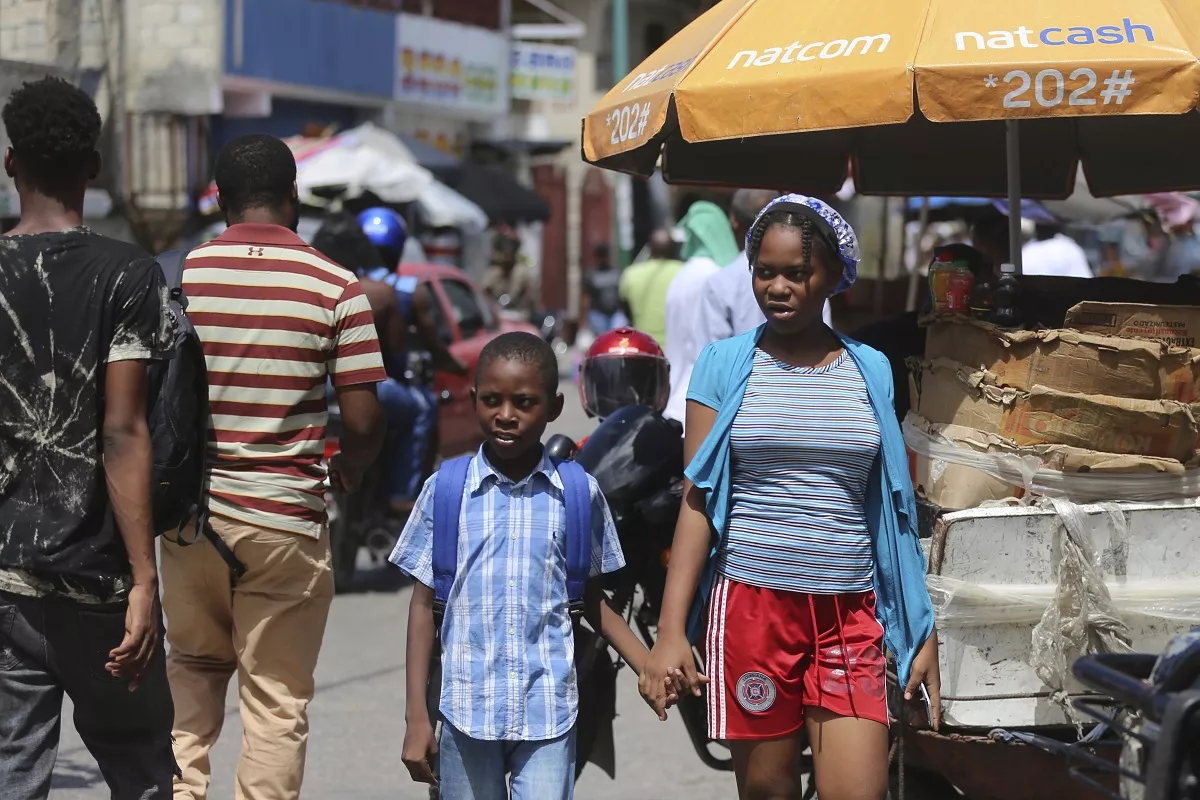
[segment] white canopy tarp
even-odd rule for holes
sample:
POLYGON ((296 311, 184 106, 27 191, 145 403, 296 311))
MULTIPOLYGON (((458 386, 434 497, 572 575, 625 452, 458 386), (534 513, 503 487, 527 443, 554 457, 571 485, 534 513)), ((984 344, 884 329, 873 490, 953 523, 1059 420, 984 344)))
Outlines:
MULTIPOLYGON (((389 204, 415 203, 422 219, 428 226, 458 228, 469 234, 478 234, 488 227, 487 215, 480 207, 449 187, 437 181, 430 172, 419 165, 409 149, 398 136, 368 122, 358 127, 323 139, 292 137, 286 140, 296 157, 298 190, 301 202, 319 208, 329 204, 328 189, 340 189, 342 198, 355 198, 369 192, 389 204)), ((216 208, 216 188, 213 184, 200 201, 201 212, 208 212, 216 208)))

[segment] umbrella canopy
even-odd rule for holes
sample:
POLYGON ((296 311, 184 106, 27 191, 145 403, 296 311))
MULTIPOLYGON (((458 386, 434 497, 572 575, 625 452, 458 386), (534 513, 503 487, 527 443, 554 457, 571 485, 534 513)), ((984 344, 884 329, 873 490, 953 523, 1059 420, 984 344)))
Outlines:
POLYGON ((462 166, 462 177, 455 187, 460 193, 481 207, 493 224, 547 221, 550 217, 550 208, 546 200, 534 191, 521 185, 500 168, 464 162, 462 166))
POLYGON ((584 158, 594 165, 648 176, 660 159, 665 180, 837 192, 851 164, 857 190, 870 194, 1002 196, 1007 192, 1005 120, 1020 119, 1020 181, 1025 197, 1067 198, 1081 163, 1093 195, 1102 196, 1200 187, 1200 160, 1192 156, 1200 134, 1200 4, 1192 0, 1006 0, 1000 4, 946 0, 845 0, 797 7, 793 0, 723 0, 674 37, 615 87, 584 120, 584 158))

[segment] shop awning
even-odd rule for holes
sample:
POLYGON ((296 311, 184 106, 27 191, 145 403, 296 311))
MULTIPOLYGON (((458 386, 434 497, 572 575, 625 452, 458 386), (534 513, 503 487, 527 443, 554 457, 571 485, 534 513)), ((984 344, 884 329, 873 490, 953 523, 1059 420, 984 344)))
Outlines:
POLYGON ((518 183, 502 169, 463 162, 462 167, 462 177, 454 189, 483 209, 492 224, 546 221, 550 218, 550 206, 540 195, 518 183))
POLYGON ((401 134, 399 138, 408 149, 418 164, 432 173, 440 181, 452 186, 461 179, 461 160, 450 154, 445 152, 434 146, 413 136, 401 134))

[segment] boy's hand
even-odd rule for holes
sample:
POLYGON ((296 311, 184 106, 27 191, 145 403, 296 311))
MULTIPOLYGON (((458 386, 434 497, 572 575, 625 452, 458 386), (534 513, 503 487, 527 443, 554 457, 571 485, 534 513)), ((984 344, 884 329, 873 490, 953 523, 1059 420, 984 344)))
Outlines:
POLYGON ((437 744, 433 726, 427 718, 423 721, 411 722, 407 725, 402 750, 402 759, 413 781, 437 786, 438 782, 432 767, 432 759, 437 753, 437 744))
POLYGON ((698 698, 702 693, 701 687, 708 682, 708 678, 697 671, 691 646, 683 635, 677 638, 660 636, 652 649, 643 669, 643 676, 638 685, 645 699, 661 717, 665 719, 665 710, 671 704, 668 699, 673 690, 677 700, 684 692, 690 692, 698 698))
POLYGON ((644 700, 656 713, 660 720, 666 721, 667 717, 666 710, 677 704, 682 685, 682 673, 677 671, 674 675, 668 676, 665 680, 665 686, 666 692, 665 703, 660 710, 652 699, 653 694, 649 690, 649 679, 644 671, 639 676, 639 690, 644 700))

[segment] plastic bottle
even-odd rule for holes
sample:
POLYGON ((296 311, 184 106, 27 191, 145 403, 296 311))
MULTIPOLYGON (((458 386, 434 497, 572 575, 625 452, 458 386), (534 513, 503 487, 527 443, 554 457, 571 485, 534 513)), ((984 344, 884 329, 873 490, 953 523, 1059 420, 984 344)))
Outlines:
POLYGON ((973 273, 965 263, 956 264, 947 281, 947 309, 953 313, 965 315, 970 312, 970 300, 974 279, 973 273))
POLYGON ((931 265, 929 270, 928 279, 932 303, 932 309, 936 312, 946 311, 948 307, 948 282, 953 270, 952 257, 947 253, 943 252, 931 265))
POLYGON ((976 279, 971 291, 970 300, 970 313, 976 319, 988 322, 991 318, 995 301, 994 295, 995 287, 994 279, 988 273, 976 279))
POLYGON ((1019 309, 1020 295, 1020 285, 1017 278, 1015 265, 1010 263, 1001 264, 1001 276, 994 293, 995 303, 995 308, 992 314, 992 322, 1000 327, 1011 328, 1019 328, 1022 322, 1019 309))

